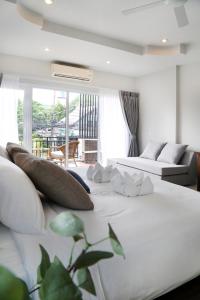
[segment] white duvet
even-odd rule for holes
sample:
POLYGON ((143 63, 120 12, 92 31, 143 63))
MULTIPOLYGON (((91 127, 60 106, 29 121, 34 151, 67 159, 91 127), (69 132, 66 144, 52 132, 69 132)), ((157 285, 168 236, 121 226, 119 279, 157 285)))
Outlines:
MULTIPOLYGON (((107 223, 110 222, 123 246, 126 254, 126 259, 116 256, 112 259, 101 262, 91 270, 94 277, 99 300, 136 300, 153 299, 195 277, 200 274, 200 193, 186 188, 159 180, 154 182, 154 194, 129 198, 113 193, 110 183, 102 184, 96 184, 92 182, 88 182, 91 188, 91 196, 96 208, 93 212, 74 212, 84 220, 89 240, 94 241, 107 236, 107 223)), ((62 238, 49 231, 42 235, 24 235, 12 232, 24 269, 29 286, 34 284, 37 267, 40 261, 40 255, 38 244, 40 243, 50 252, 52 257, 56 254, 65 264, 71 247, 71 239, 62 238)), ((66 209, 53 205, 45 205, 45 214, 48 222, 58 213, 66 209)), ((100 249, 110 249, 110 245, 106 242, 100 246, 100 249)), ((85 299, 94 299, 85 293, 85 299)), ((84 171, 79 170, 79 171, 84 178, 84 171)))

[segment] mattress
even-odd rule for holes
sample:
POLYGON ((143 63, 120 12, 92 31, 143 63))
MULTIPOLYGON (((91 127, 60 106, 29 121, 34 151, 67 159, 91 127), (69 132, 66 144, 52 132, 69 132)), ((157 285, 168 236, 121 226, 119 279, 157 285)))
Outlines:
POLYGON ((4 226, 5 225, 0 224, 0 265, 4 266, 14 273, 25 281, 27 281, 28 277, 22 260, 21 259, 20 253, 17 248, 15 243, 12 237, 12 234, 10 230, 4 226))
MULTIPOLYGON (((192 190, 166 182, 154 179, 155 190, 153 194, 128 198, 114 193, 110 184, 97 184, 85 181, 91 186, 91 197, 95 206, 94 211, 74 211, 77 215, 83 219, 89 241, 93 242, 104 237, 108 234, 107 222, 111 224, 124 248, 126 259, 116 256, 112 259, 101 262, 91 270, 94 278, 98 296, 95 298, 84 292, 84 300, 96 299, 101 300, 144 300, 153 299, 200 275, 200 194, 192 190)), ((34 285, 36 278, 36 270, 40 260, 39 244, 43 245, 49 252, 52 258, 55 254, 66 264, 72 244, 72 239, 58 236, 49 230, 48 224, 58 213, 67 210, 54 204, 45 204, 44 208, 47 221, 47 229, 45 233, 40 235, 24 235, 12 232, 13 239, 21 257, 26 272, 29 285, 34 285)), ((110 250, 110 245, 108 241, 98 246, 100 250, 110 250)), ((76 171, 85 179, 85 170, 76 168, 76 171)), ((124 167, 119 167, 122 172, 124 167)))
MULTIPOLYGON (((41 255, 39 247, 40 243, 49 253, 52 262, 55 256, 55 255, 66 265, 68 260, 70 256, 71 249, 73 244, 73 239, 69 238, 62 237, 53 233, 49 228, 49 224, 52 219, 58 214, 53 205, 49 205, 47 202, 43 204, 44 209, 46 221, 46 228, 45 232, 37 235, 22 234, 12 231, 12 238, 16 245, 23 263, 25 269, 27 273, 27 282, 30 290, 35 285, 37 278, 37 268, 40 263, 41 259, 41 255)), ((82 293, 85 294, 85 299, 91 300, 96 299, 85 292, 82 293)), ((32 296, 34 300, 39 299, 38 294, 36 293, 32 296)), ((80 252, 79 247, 75 253, 76 255, 80 252)))

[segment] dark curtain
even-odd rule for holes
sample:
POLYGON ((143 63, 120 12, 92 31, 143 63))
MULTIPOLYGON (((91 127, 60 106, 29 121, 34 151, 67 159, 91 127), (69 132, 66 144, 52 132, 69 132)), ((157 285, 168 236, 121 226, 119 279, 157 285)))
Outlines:
POLYGON ((128 156, 130 157, 134 157, 139 155, 138 146, 138 140, 137 136, 138 132, 139 112, 139 94, 137 93, 124 91, 120 91, 120 99, 124 117, 128 127, 130 136, 131 138, 129 151, 128 156))
POLYGON ((3 73, 0 73, 0 88, 1 86, 1 85, 3 77, 3 73))

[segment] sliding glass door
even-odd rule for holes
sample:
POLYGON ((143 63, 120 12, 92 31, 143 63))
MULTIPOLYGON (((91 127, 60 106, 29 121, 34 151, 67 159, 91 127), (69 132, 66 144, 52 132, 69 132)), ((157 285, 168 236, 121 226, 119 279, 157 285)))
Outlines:
POLYGON ((84 94, 80 94, 80 111, 79 115, 80 115, 79 121, 80 119, 79 126, 79 137, 82 143, 82 149, 83 159, 86 164, 93 164, 97 162, 98 157, 98 123, 99 101, 99 97, 96 95, 84 94))
POLYGON ((95 94, 75 92, 49 88, 44 88, 40 86, 28 84, 18 85, 19 88, 0 88, 0 132, 1 130, 0 144, 6 146, 7 142, 16 142, 22 144, 37 157, 47 159, 55 163, 65 166, 69 163, 69 166, 83 166, 87 164, 93 164, 97 162, 98 154, 98 125, 99 97, 95 94))
POLYGON ((32 151, 34 155, 43 158, 55 160, 55 162, 65 163, 65 157, 64 153, 59 153, 60 155, 56 156, 56 154, 59 150, 59 147, 66 144, 66 129, 67 97, 67 93, 62 91, 58 91, 46 89, 42 89, 34 88, 32 95, 32 151))
POLYGON ((97 95, 78 93, 69 93, 69 151, 69 155, 70 161, 75 162, 76 159, 78 159, 79 165, 91 164, 95 164, 97 162, 98 148, 98 102, 99 100, 97 95))
MULTIPOLYGON (((87 94, 49 89, 33 87, 31 91, 31 105, 27 106, 24 106, 26 110, 31 108, 31 122, 25 122, 24 127, 31 125, 31 146, 29 145, 34 155, 41 158, 47 159, 62 166, 83 166, 87 164, 93 164, 97 162, 98 144, 98 96, 96 95, 87 94)), ((25 138, 29 141, 30 141, 30 138, 25 138)))

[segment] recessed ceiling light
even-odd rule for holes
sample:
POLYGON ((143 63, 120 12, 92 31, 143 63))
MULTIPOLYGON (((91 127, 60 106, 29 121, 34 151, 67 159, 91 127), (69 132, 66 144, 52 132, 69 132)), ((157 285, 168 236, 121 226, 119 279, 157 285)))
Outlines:
POLYGON ((44 50, 45 52, 49 52, 50 50, 47 46, 44 50))
POLYGON ((163 38, 162 41, 163 44, 165 44, 169 41, 168 40, 167 38, 163 38))
POLYGON ((105 62, 108 64, 112 63, 108 60, 108 61, 105 62))
POLYGON ((52 3, 55 1, 52 0, 44 0, 44 2, 48 5, 54 4, 52 3))

